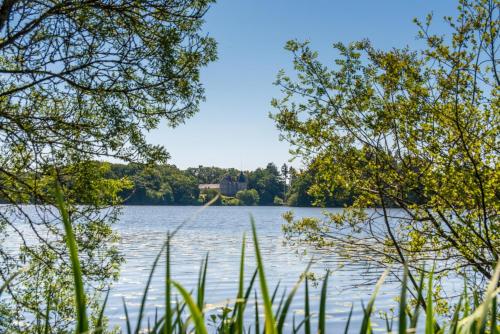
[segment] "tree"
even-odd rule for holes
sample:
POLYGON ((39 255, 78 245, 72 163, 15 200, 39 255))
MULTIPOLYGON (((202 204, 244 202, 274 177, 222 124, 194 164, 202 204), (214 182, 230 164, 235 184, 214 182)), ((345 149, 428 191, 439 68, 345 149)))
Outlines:
POLYGON ((279 172, 277 168, 273 163, 269 163, 265 169, 259 168, 254 171, 249 173, 248 178, 248 188, 257 190, 260 198, 259 205, 273 205, 275 196, 283 197, 283 192, 284 188, 283 181, 279 172))
POLYGON ((204 184, 212 184, 219 183, 226 174, 228 174, 235 178, 239 175, 239 171, 234 168, 229 168, 209 167, 199 166, 196 168, 192 168, 194 167, 187 168, 186 172, 191 175, 197 178, 199 183, 204 184))
POLYGON ((335 43, 338 56, 332 69, 318 61, 318 54, 305 43, 290 41, 285 46, 293 55, 293 63, 297 76, 291 77, 280 71, 276 84, 282 88, 284 96, 271 102, 278 112, 273 117, 279 129, 295 148, 295 154, 318 172, 310 193, 333 193, 338 187, 359 194, 354 203, 340 214, 333 214, 315 223, 289 220, 288 236, 302 238, 323 245, 335 242, 357 249, 363 248, 384 255, 383 261, 405 262, 418 268, 420 262, 428 258, 439 260, 439 271, 463 269, 479 273, 476 277, 489 279, 500 250, 500 210, 499 133, 500 127, 498 59, 499 3, 493 0, 460 0, 458 18, 445 18, 452 31, 451 38, 430 34, 431 15, 423 23, 417 20, 419 35, 428 45, 422 52, 408 49, 376 50, 367 40, 347 45, 335 43), (376 208, 372 214, 364 209, 370 207, 376 208), (390 210, 389 206, 396 206, 402 210, 390 210))
POLYGON ((191 176, 187 175, 176 168, 168 167, 172 169, 170 173, 169 181, 173 190, 174 198, 176 204, 181 205, 193 205, 198 204, 199 191, 198 184, 197 180, 191 176))
POLYGON ((200 196, 201 204, 206 204, 214 200, 214 201, 211 206, 217 206, 222 205, 222 197, 217 189, 204 189, 200 192, 200 196))
POLYGON ((245 190, 241 190, 236 193, 236 197, 240 202, 241 205, 251 206, 256 205, 259 203, 259 196, 258 192, 254 189, 249 189, 245 190))
POLYGON ((319 205, 327 207, 342 207, 353 203, 354 194, 351 193, 341 187, 337 187, 332 191, 325 191, 315 186, 315 182, 321 182, 317 179, 321 175, 311 166, 308 168, 299 172, 292 170, 290 187, 287 196, 287 204, 291 206, 304 207, 319 205))
POLYGON ((199 189, 196 178, 172 165, 151 165, 131 164, 127 165, 115 164, 111 164, 111 172, 107 177, 113 179, 126 178, 133 182, 133 187, 120 193, 121 197, 124 198, 124 204, 147 205, 187 205, 198 204, 199 189))
POLYGON ((277 206, 281 206, 284 205, 284 200, 281 198, 277 196, 275 196, 273 202, 273 204, 277 206))
POLYGON ((289 169, 285 162, 281 168, 281 173, 283 180, 284 186, 283 195, 284 197, 282 201, 286 202, 287 189, 287 185, 289 174, 289 169))
POLYGON ((314 199, 308 192, 313 183, 311 175, 306 172, 294 174, 293 180, 290 185, 289 191, 287 195, 287 204, 291 206, 298 207, 308 207, 313 205, 314 199))
MULTIPOLYGON (((163 147, 147 144, 143 131, 156 128, 163 119, 171 126, 179 125, 196 112, 205 92, 199 81, 200 68, 215 59, 215 41, 199 32, 211 0, 77 1, 61 0, 47 1, 3 0, 0 9, 0 198, 12 204, 0 209, 0 236, 22 240, 20 250, 13 253, 0 246, 0 274, 4 280, 23 266, 28 267, 11 286, 9 302, 17 320, 26 320, 29 331, 38 332, 36 319, 44 318, 44 301, 53 293, 54 311, 59 315, 50 318, 53 328, 67 328, 66 319, 70 319, 72 297, 65 283, 70 273, 60 227, 50 206, 41 206, 29 215, 19 203, 35 202, 48 205, 54 202, 51 190, 56 178, 63 186, 81 252, 85 254, 82 266, 87 279, 99 288, 116 276, 120 258, 112 242, 117 238, 108 225, 117 219, 115 210, 104 216, 95 214, 104 207, 118 203, 117 195, 128 187, 126 180, 101 180, 108 167, 91 162, 111 157, 127 161, 163 163, 169 156, 163 147), (27 222, 36 242, 31 242, 16 226, 20 220, 27 222), (88 205, 84 208, 74 204, 83 197, 88 205)), ((21 322, 8 322, 12 327, 21 322)))

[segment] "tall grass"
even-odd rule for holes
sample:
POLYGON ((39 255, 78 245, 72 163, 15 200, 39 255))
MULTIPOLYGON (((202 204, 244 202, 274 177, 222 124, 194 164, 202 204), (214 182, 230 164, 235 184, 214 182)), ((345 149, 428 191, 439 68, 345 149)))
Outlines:
MULTIPOLYGON (((309 283, 307 277, 308 266, 291 291, 278 301, 276 298, 278 287, 271 296, 266 277, 255 224, 251 217, 252 234, 257 268, 250 280, 245 285, 245 236, 242 243, 237 294, 233 302, 224 307, 218 316, 205 314, 205 295, 208 264, 208 255, 202 262, 199 275, 196 294, 186 289, 180 282, 171 281, 171 241, 176 232, 167 234, 167 240, 155 260, 145 287, 138 315, 133 320, 129 315, 125 301, 123 310, 127 325, 121 331, 125 333, 180 334, 194 333, 201 334, 211 332, 225 334, 264 333, 268 334, 281 333, 348 333, 357 332, 364 334, 373 333, 372 321, 377 293, 389 272, 384 273, 377 283, 368 304, 363 305, 363 316, 359 328, 354 328, 351 321, 352 307, 344 328, 328 328, 326 323, 328 288, 328 273, 322 284, 317 320, 317 329, 313 330, 311 319, 313 315, 310 308, 309 283), (142 325, 147 297, 153 274, 163 253, 166 258, 165 295, 165 311, 160 315, 156 314, 153 322, 149 320, 147 328, 142 325), (287 325, 286 321, 290 316, 290 306, 300 285, 305 286, 304 305, 304 317, 298 324, 293 316, 292 325, 287 325), (254 300, 254 318, 245 314, 250 299, 254 300), (259 304, 263 305, 264 326, 259 322, 261 317, 259 304), (258 289, 254 283, 258 276, 258 289), (174 297, 173 290, 178 292, 174 297)), ((480 303, 476 295, 477 302, 470 306, 468 291, 464 291, 450 321, 440 326, 433 311, 433 273, 429 275, 427 284, 423 284, 425 276, 421 275, 417 290, 411 293, 417 297, 416 304, 410 303, 406 295, 411 287, 407 284, 408 268, 404 269, 399 305, 398 334, 421 332, 427 333, 500 334, 497 322, 498 315, 496 298, 500 290, 498 286, 500 271, 499 264, 480 303), (424 328, 418 328, 420 311, 424 304, 424 290, 426 290, 425 317, 424 328)), ((76 242, 60 190, 57 190, 58 206, 65 227, 68 250, 73 269, 75 297, 75 333, 105 333, 106 329, 102 327, 107 295, 95 326, 91 328, 86 313, 86 301, 84 292, 76 242)), ((386 332, 392 332, 392 324, 387 322, 386 332)), ((0 294, 10 282, 6 281, 0 288, 0 294)), ((48 320, 44 333, 51 333, 48 320)))
MULTIPOLYGON (((61 189, 57 183, 55 189, 56 200, 63 224, 66 236, 65 238, 70 258, 74 280, 75 302, 77 319, 76 320, 76 333, 86 333, 89 329, 89 324, 87 316, 86 301, 80 264, 77 245, 69 215, 65 205, 61 189)), ((50 296, 47 301, 47 305, 50 305, 50 296)), ((48 318, 45 326, 49 324, 48 318)), ((47 311, 47 318, 49 314, 47 311)))

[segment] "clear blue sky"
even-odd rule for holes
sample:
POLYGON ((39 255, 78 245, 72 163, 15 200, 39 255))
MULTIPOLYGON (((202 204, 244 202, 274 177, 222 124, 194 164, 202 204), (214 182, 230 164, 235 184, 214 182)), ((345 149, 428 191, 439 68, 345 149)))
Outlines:
MULTIPOLYGON (((447 0, 249 0, 220 0, 207 12, 205 28, 206 32, 218 41, 218 60, 203 70, 201 79, 206 89, 206 101, 201 105, 200 112, 177 128, 171 129, 164 125, 147 135, 149 142, 164 145, 172 156, 170 162, 181 168, 199 165, 253 169, 274 161, 278 166, 290 159, 288 143, 279 141, 279 134, 269 116, 271 98, 279 96, 279 91, 272 84, 279 69, 290 70, 291 57, 283 48, 285 42, 290 39, 309 40, 325 62, 332 65, 332 43, 337 41, 348 42, 368 37, 376 47, 385 49, 407 45, 417 48, 421 43, 416 40, 416 28, 412 21, 414 17, 424 18, 427 13, 434 12, 436 32, 444 31, 443 16, 455 14, 456 1, 447 0)), ((297 160, 293 165, 301 166, 297 160)))

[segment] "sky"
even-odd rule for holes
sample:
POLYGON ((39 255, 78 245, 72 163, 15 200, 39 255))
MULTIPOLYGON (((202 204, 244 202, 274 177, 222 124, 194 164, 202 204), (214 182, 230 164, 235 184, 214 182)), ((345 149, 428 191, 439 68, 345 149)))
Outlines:
MULTIPOLYGON (((415 17, 423 19, 430 12, 435 13, 434 32, 443 32, 445 28, 442 16, 455 14, 456 1, 448 0, 244 0, 220 0, 210 8, 205 18, 204 32, 216 39, 218 46, 218 60, 202 70, 201 80, 205 88, 206 101, 200 104, 200 112, 173 130, 162 123, 158 129, 146 134, 148 142, 164 145, 171 156, 170 162, 183 169, 200 165, 207 166, 230 167, 247 170, 264 167, 271 161, 279 166, 290 161, 289 144, 279 140, 279 133, 269 115, 273 110, 269 104, 273 97, 280 97, 279 89, 272 85, 280 68, 291 74, 291 56, 283 47, 286 41, 292 39, 309 40, 313 48, 319 51, 321 59, 328 65, 333 65, 332 43, 340 41, 346 43, 366 38, 370 39, 375 47, 382 49, 409 46, 417 49, 423 45, 416 38, 417 29, 413 21, 415 17)), ((301 168, 300 158, 290 164, 301 168)))

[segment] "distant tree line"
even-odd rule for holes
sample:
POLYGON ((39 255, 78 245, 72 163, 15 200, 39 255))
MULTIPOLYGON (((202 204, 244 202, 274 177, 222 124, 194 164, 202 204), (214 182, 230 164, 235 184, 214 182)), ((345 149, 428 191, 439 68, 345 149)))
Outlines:
MULTIPOLYGON (((214 199, 219 194, 216 189, 199 190, 198 184, 218 184, 225 175, 229 175, 235 178, 239 175, 240 171, 234 168, 207 167, 203 166, 193 167, 182 170, 173 165, 110 164, 106 162, 110 167, 106 176, 111 179, 127 178, 133 186, 121 191, 121 195, 126 205, 201 205, 214 199)), ((266 167, 244 172, 248 183, 247 189, 237 193, 235 197, 220 196, 212 205, 259 205, 263 206, 280 205, 298 206, 305 207, 316 205, 327 206, 341 206, 352 201, 352 197, 338 191, 338 195, 334 198, 326 196, 322 198, 317 195, 313 196, 309 194, 309 189, 313 185, 314 171, 308 170, 299 171, 284 164, 280 169, 273 163, 269 163, 266 167)))
MULTIPOLYGON (((308 207, 316 206, 323 207, 342 207, 352 204, 357 196, 354 192, 338 186, 328 191, 321 191, 316 184, 319 174, 316 166, 313 162, 309 167, 299 170, 285 164, 279 168, 273 163, 268 163, 266 167, 244 172, 247 182, 247 189, 238 192, 234 197, 221 196, 218 189, 199 189, 199 184, 219 184, 224 176, 229 175, 235 179, 239 176, 240 170, 233 168, 207 167, 203 166, 193 167, 182 170, 173 165, 167 164, 144 164, 134 163, 124 164, 92 161, 78 167, 70 166, 65 169, 90 169, 95 176, 104 179, 99 183, 101 188, 115 188, 119 183, 120 187, 112 191, 115 195, 110 194, 99 200, 103 202, 123 203, 125 205, 203 205, 218 197, 211 205, 231 206, 244 205, 308 207)), ((85 197, 85 192, 80 192, 76 189, 74 203, 87 204, 91 203, 97 199, 85 197)), ((15 203, 38 203, 36 198, 15 199, 15 203)), ((65 184, 74 186, 80 182, 69 177, 63 180, 65 184)), ((0 196, 0 203, 13 203, 8 199, 0 196)), ((52 183, 47 183, 43 186, 48 191, 52 183)), ((393 202, 390 206, 396 206, 393 202)))
MULTIPOLYGON (((113 202, 129 205, 202 205, 211 201, 220 194, 217 189, 208 189, 200 191, 198 184, 218 184, 225 175, 229 175, 236 179, 241 171, 233 168, 207 167, 203 166, 193 167, 182 170, 173 165, 165 164, 156 165, 132 163, 124 164, 94 161, 90 163, 91 169, 106 181, 104 187, 109 187, 117 182, 122 185, 116 192, 118 196, 113 202)), ((258 205, 262 206, 283 205, 302 207, 318 206, 331 207, 337 207, 352 203, 354 195, 342 189, 337 189, 331 194, 330 192, 320 193, 314 187, 314 181, 317 174, 313 167, 302 170, 298 170, 285 164, 280 168, 270 162, 266 167, 244 172, 247 182, 247 189, 238 192, 234 197, 221 196, 211 205, 258 205)), ((82 191, 81 195, 75 194, 75 203, 88 204, 93 201, 84 196, 82 191)), ((36 199, 26 198, 15 202, 22 203, 37 203, 36 199)), ((74 185, 75 181, 68 177, 65 183, 74 185)), ((9 200, 0 196, 0 203, 9 203, 9 200)), ((79 169, 89 168, 84 166, 79 169)))

